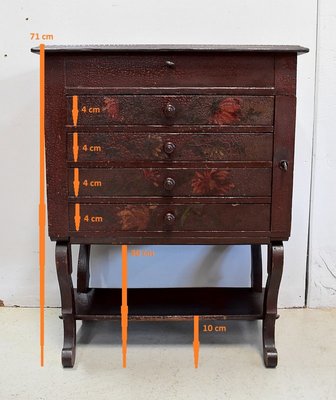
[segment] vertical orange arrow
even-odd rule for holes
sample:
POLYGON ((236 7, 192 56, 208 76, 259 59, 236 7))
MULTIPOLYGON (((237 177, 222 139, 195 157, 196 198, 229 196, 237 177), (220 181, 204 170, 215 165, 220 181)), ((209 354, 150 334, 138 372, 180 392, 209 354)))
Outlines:
POLYGON ((72 111, 73 125, 76 126, 77 126, 79 110, 78 112, 78 96, 72 96, 72 111))
POLYGON ((199 344, 200 346, 199 337, 199 316, 194 316, 194 339, 193 343, 194 353, 194 364, 195 368, 198 368, 199 352, 199 344))
POLYGON ((45 212, 45 189, 44 185, 45 165, 44 153, 45 149, 45 127, 44 123, 45 113, 45 45, 40 43, 40 177, 39 219, 39 256, 40 278, 40 364, 43 368, 44 362, 44 317, 45 295, 45 212))
POLYGON ((123 368, 126 368, 127 341, 128 314, 127 297, 127 245, 122 245, 122 294, 121 313, 121 317, 122 339, 122 350, 123 364, 123 368))
POLYGON ((74 132, 76 133, 73 133, 73 156, 74 162, 77 162, 78 158, 78 153, 79 149, 78 142, 78 133, 74 132))
POLYGON ((75 205, 75 217, 74 215, 75 225, 76 231, 79 231, 81 218, 80 215, 80 205, 81 204, 77 203, 75 205))
POLYGON ((78 197, 80 183, 79 178, 79 170, 78 168, 74 168, 74 182, 73 180, 74 192, 75 196, 78 197))

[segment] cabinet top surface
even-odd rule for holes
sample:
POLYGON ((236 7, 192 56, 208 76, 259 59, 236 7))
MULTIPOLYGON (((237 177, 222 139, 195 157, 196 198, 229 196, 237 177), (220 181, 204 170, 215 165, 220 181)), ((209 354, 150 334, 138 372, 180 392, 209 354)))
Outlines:
MULTIPOLYGON (((49 45, 45 46, 45 51, 49 53, 69 53, 78 52, 82 53, 101 52, 122 52, 137 51, 139 52, 154 51, 162 52, 167 51, 172 51, 191 52, 195 51, 210 52, 278 52, 305 53, 309 51, 309 49, 305 47, 294 45, 212 45, 182 44, 178 45, 166 44, 159 45, 145 44, 139 44, 135 45, 73 45, 69 46, 55 45, 49 45)), ((34 53, 39 53, 41 47, 35 47, 30 50, 34 53)))

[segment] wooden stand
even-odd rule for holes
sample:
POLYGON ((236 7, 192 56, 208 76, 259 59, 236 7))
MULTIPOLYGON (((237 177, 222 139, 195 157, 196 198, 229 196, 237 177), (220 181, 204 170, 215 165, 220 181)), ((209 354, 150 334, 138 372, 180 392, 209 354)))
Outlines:
MULTIPOLYGON (((275 347, 275 323, 277 316, 277 301, 283 266, 283 243, 279 241, 268 244, 268 276, 265 289, 262 289, 262 270, 261 245, 251 244, 251 288, 168 288, 128 289, 129 320, 192 320, 196 314, 203 320, 254 320, 261 319, 263 323, 263 344, 264 362, 266 367, 277 367, 277 351, 275 347)), ((75 359, 76 339, 76 320, 120 320, 121 289, 99 289, 89 288, 89 267, 90 245, 84 244, 80 246, 78 264, 77 291, 72 285, 71 245, 67 242, 56 242, 56 260, 57 274, 60 288, 64 331, 64 343, 62 351, 62 367, 73 367, 75 359)))

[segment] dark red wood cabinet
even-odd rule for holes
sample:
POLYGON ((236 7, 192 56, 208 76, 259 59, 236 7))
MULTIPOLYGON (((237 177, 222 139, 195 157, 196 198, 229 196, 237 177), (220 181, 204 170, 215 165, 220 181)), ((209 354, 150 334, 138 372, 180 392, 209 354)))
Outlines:
POLYGON ((45 46, 45 127, 48 221, 49 237, 56 242, 56 264, 61 294, 64 331, 63 366, 72 368, 75 358, 76 336, 76 320, 120 319, 121 289, 92 289, 89 284, 90 244, 247 244, 251 246, 251 288, 206 288, 128 289, 128 320, 192 319, 196 314, 201 319, 262 319, 264 362, 267 367, 276 367, 277 359, 274 337, 278 293, 283 267, 283 242, 290 237, 295 120, 297 55, 309 50, 298 46, 115 46, 45 46), (73 288, 71 276, 71 244, 80 244, 78 266, 77 289, 73 288), (261 244, 268 245, 267 287, 262 288, 261 244))

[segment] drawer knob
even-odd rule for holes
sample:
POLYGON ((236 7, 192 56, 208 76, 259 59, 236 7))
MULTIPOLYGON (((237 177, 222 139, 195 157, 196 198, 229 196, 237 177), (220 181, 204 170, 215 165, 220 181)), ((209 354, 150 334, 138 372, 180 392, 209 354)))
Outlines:
POLYGON ((169 191, 170 191, 175 187, 175 183, 176 184, 174 179, 170 177, 169 177, 165 179, 164 184, 164 188, 169 191))
POLYGON ((164 220, 167 225, 172 226, 174 224, 175 220, 176 219, 174 214, 169 212, 165 214, 164 220))
POLYGON ((165 64, 166 64, 167 67, 172 69, 175 68, 175 63, 169 60, 167 60, 165 64))
POLYGON ((172 154, 174 151, 176 147, 174 143, 172 142, 166 142, 164 145, 164 152, 167 154, 172 154))
POLYGON ((174 116, 176 110, 174 105, 170 103, 166 104, 166 105, 164 109, 164 112, 166 116, 166 117, 170 118, 174 116))
POLYGON ((281 170, 286 171, 288 170, 288 161, 286 160, 281 160, 279 164, 281 170))

